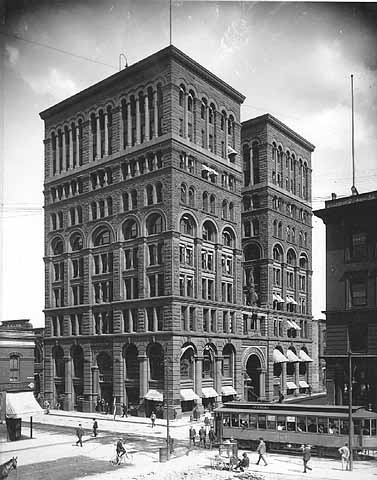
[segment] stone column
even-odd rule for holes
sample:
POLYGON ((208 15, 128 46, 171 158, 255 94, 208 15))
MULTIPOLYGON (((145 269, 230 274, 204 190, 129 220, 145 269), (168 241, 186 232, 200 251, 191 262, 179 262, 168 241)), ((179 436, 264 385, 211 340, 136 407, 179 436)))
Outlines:
POLYGON ((260 400, 265 401, 266 399, 266 388, 265 386, 266 372, 265 370, 261 370, 260 373, 260 400))
POLYGON ((97 365, 93 365, 95 366, 92 366, 92 394, 93 400, 97 398, 96 397, 100 396, 99 377, 99 370, 97 365))
POLYGON ((185 91, 184 96, 184 128, 183 134, 184 138, 187 138, 188 136, 188 95, 185 91))
POLYGON ((280 365, 282 365, 281 385, 281 391, 285 396, 286 388, 286 384, 287 382, 286 377, 287 379, 286 366, 287 366, 286 362, 284 362, 280 365))
POLYGON ((253 153, 253 149, 251 146, 250 151, 250 185, 254 185, 254 164, 253 153))
POLYGON ((215 357, 215 370, 214 387, 216 391, 219 395, 217 398, 217 402, 221 401, 222 395, 221 396, 222 378, 222 371, 221 373, 223 357, 219 355, 215 357))
POLYGON ((147 355, 143 354, 138 356, 139 366, 140 386, 140 390, 139 394, 140 400, 144 399, 145 396, 148 390, 148 360, 147 355))
POLYGON ((105 139, 104 156, 107 156, 109 148, 108 149, 109 144, 109 140, 108 123, 108 116, 107 112, 105 113, 104 114, 104 123, 105 139))
POLYGON ((297 387, 297 389, 295 390, 295 394, 296 396, 299 392, 299 362, 296 362, 295 365, 294 381, 297 387))
POLYGON ((195 393, 200 397, 197 401, 197 406, 200 413, 204 412, 203 411, 202 400, 202 365, 203 357, 195 356, 195 376, 194 374, 195 380, 195 393))
POLYGON ((73 148, 74 140, 74 127, 73 129, 72 125, 69 131, 69 162, 68 167, 69 169, 74 167, 74 152, 73 148))
POLYGON ((140 144, 141 140, 141 128, 140 109, 140 100, 138 95, 136 98, 136 145, 140 144))
POLYGON ((92 118, 90 118, 88 124, 88 128, 89 146, 89 162, 93 161, 93 156, 94 156, 93 152, 94 152, 93 144, 94 136, 93 127, 93 123, 92 118))
POLYGON ((205 119, 205 127, 206 143, 205 148, 209 150, 209 106, 206 106, 205 119))
POLYGON ((148 94, 146 94, 144 98, 144 102, 145 122, 145 141, 149 141, 150 139, 150 120, 149 103, 148 94))
POLYGON ((129 100, 127 103, 127 146, 132 146, 132 123, 131 108, 131 104, 129 100))
POLYGON ((69 410, 67 411, 73 410, 73 384, 72 380, 73 374, 73 360, 70 355, 64 358, 65 364, 65 393, 64 406, 64 410, 69 410))
POLYGON ((67 159, 66 142, 66 131, 67 130, 63 129, 62 136, 62 143, 63 157, 63 161, 62 163, 63 169, 67 169, 67 159))
POLYGON ((153 91, 153 102, 154 108, 153 106, 154 118, 154 130, 153 135, 155 138, 158 137, 158 117, 157 98, 157 90, 153 91))
POLYGON ((120 146, 120 150, 122 150, 125 148, 124 133, 124 126, 125 128, 124 122, 124 118, 123 105, 121 101, 119 108, 119 128, 120 146))
POLYGON ((100 120, 100 116, 98 113, 98 116, 96 118, 97 127, 96 138, 96 157, 97 159, 101 158, 101 137, 100 120))
POLYGON ((76 126, 76 167, 80 165, 80 130, 79 126, 76 126))

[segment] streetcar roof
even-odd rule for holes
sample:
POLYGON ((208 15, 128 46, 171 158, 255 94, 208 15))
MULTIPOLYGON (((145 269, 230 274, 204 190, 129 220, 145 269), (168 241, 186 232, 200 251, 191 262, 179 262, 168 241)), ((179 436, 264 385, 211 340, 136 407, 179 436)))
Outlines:
MULTIPOLYGON (((349 416, 349 412, 345 410, 343 411, 322 411, 319 408, 317 411, 300 409, 296 411, 284 409, 284 406, 280 409, 258 408, 249 407, 248 409, 242 408, 240 409, 226 407, 220 407, 215 409, 215 412, 224 413, 231 413, 235 414, 244 413, 248 414, 249 413, 270 415, 277 416, 277 415, 284 416, 308 416, 336 418, 343 418, 347 419, 349 416)), ((377 419, 377 413, 366 410, 360 407, 358 411, 353 412, 353 418, 360 419, 377 419)))

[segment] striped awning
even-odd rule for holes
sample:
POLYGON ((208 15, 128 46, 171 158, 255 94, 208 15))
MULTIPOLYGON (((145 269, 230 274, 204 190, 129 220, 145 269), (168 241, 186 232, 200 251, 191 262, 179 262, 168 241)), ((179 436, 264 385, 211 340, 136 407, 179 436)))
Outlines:
POLYGON ((304 350, 300 350, 299 355, 300 358, 302 362, 313 362, 313 360, 304 350))
POLYGON ((187 401, 198 400, 199 398, 199 396, 191 389, 181 389, 180 392, 180 396, 182 401, 187 401))
POLYGON ((33 393, 34 392, 28 392, 6 393, 6 417, 11 418, 24 418, 26 419, 34 414, 43 413, 43 409, 36 400, 33 393))
POLYGON ((300 362, 300 360, 297 356, 292 350, 288 349, 286 353, 286 355, 288 359, 288 361, 292 363, 293 362, 300 362))
POLYGON ((217 392, 211 387, 205 387, 203 388, 202 389, 202 394, 203 398, 212 398, 217 397, 219 396, 217 392))
POLYGON ((284 356, 284 355, 280 350, 276 349, 274 349, 273 352, 273 362, 276 363, 284 363, 288 362, 288 358, 284 356))
POLYGON ((159 390, 150 389, 144 397, 147 400, 162 402, 163 400, 163 396, 162 392, 158 391, 159 390))

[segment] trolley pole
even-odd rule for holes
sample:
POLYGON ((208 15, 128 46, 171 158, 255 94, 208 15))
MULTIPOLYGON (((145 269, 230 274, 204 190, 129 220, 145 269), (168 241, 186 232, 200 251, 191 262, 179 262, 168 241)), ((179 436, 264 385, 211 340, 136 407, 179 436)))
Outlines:
POLYGON ((353 427, 352 404, 353 389, 352 384, 352 354, 350 342, 350 333, 348 327, 347 332, 348 359, 349 382, 349 386, 348 390, 349 394, 349 452, 350 450, 349 467, 350 471, 354 470, 353 469, 353 427))

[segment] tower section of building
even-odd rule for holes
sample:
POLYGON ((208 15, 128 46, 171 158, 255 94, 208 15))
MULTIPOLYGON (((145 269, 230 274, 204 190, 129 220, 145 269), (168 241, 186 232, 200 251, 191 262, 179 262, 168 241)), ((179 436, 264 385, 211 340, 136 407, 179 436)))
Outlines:
POLYGON ((260 398, 270 400, 278 398, 282 394, 287 397, 310 394, 312 381, 311 372, 312 355, 311 348, 311 290, 312 263, 311 154, 315 147, 270 114, 262 116, 243 122, 241 136, 244 181, 242 192, 242 236, 244 271, 243 322, 245 335, 250 332, 250 337, 244 340, 244 348, 253 354, 245 362, 245 397, 249 399, 260 398))
POLYGON ((245 97, 175 48, 169 47, 48 109, 40 114, 45 123, 45 245, 46 309, 44 394, 46 398, 63 403, 64 408, 92 411, 100 404, 126 404, 148 414, 161 404, 164 390, 176 414, 191 409, 195 403, 210 403, 242 389, 241 364, 242 315, 239 307, 242 302, 241 210, 242 169, 240 151, 240 105, 245 97))

